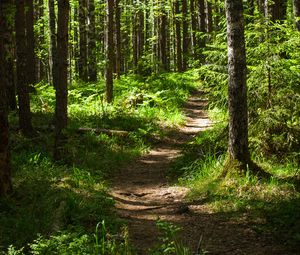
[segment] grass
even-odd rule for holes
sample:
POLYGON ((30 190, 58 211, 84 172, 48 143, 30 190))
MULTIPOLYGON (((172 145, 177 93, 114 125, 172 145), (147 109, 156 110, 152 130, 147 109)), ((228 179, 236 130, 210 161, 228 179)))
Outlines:
POLYGON ((35 136, 28 138, 21 135, 17 130, 17 114, 12 112, 9 117, 11 130, 10 144, 12 159, 14 193, 9 198, 0 200, 0 253, 9 254, 74 254, 133 254, 128 241, 127 232, 123 230, 124 223, 117 218, 112 209, 115 201, 107 193, 112 178, 118 169, 131 160, 147 151, 151 145, 153 138, 166 135, 167 131, 176 128, 184 122, 184 116, 180 109, 189 94, 195 87, 193 71, 185 74, 166 74, 150 77, 146 79, 135 76, 126 76, 115 83, 115 99, 113 104, 109 105, 104 102, 104 81, 94 84, 82 84, 73 82, 69 89, 69 101, 68 105, 69 121, 62 150, 64 157, 60 162, 54 162, 52 158, 53 146, 53 134, 52 130, 55 96, 53 88, 47 84, 37 84, 37 93, 31 96, 31 102, 33 117, 33 124, 36 129, 35 136), (93 132, 78 133, 79 127, 100 128, 128 131, 128 137, 110 136, 93 132), (105 234, 95 240, 95 228, 100 221, 102 230, 105 221, 105 234))
POLYGON ((297 178, 298 168, 293 161, 285 164, 263 157, 254 151, 252 156, 260 166, 273 176, 268 179, 262 179, 247 172, 245 176, 238 175, 231 175, 223 176, 223 169, 227 155, 227 135, 228 131, 225 124, 226 114, 219 110, 215 109, 210 111, 210 116, 215 122, 214 126, 196 136, 194 140, 187 145, 182 156, 175 161, 170 171, 170 175, 178 178, 180 184, 189 187, 191 190, 188 199, 198 201, 203 201, 207 210, 226 217, 238 219, 247 215, 247 220, 251 223, 254 230, 259 233, 271 233, 278 242, 286 245, 287 249, 298 249, 300 242, 300 196, 299 181, 297 178))

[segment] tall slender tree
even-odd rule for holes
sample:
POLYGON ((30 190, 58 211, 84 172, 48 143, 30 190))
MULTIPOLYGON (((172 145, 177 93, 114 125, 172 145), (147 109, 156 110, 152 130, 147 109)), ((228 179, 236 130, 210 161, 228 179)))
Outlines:
POLYGON ((97 62, 96 55, 96 41, 95 20, 95 1, 93 0, 88 0, 88 75, 89 81, 94 82, 97 80, 97 65, 96 60, 97 62))
POLYGON ((286 13, 287 4, 287 0, 265 0, 265 13, 266 17, 270 18, 273 22, 278 21, 282 21, 285 19, 286 13))
POLYGON ((300 30, 300 0, 293 0, 293 4, 294 12, 296 27, 299 32, 300 30))
POLYGON ((183 56, 182 61, 182 68, 184 72, 187 68, 188 54, 189 40, 188 25, 188 21, 187 4, 187 0, 182 0, 182 42, 182 52, 183 56))
MULTIPOLYGON (((35 37, 35 44, 39 49, 43 49, 45 44, 45 25, 43 17, 44 17, 44 0, 36 0, 36 22, 38 22, 39 26, 37 34, 35 37)), ((44 60, 45 60, 44 56, 36 56, 36 82, 40 82, 40 81, 45 79, 46 77, 46 66, 44 60)))
POLYGON ((6 90, 7 84, 9 81, 6 62, 5 63, 5 58, 11 53, 6 49, 8 49, 7 44, 10 43, 10 34, 8 20, 9 20, 7 16, 12 14, 13 8, 13 0, 1 0, 0 3, 0 78, 1 76, 0 83, 0 142, 0 197, 6 196, 12 191, 11 172, 10 158, 9 154, 8 137, 8 122, 7 111, 6 90))
POLYGON ((75 69, 75 73, 78 74, 79 74, 79 48, 78 50, 79 44, 79 39, 78 24, 77 26, 78 20, 78 7, 76 6, 75 5, 73 9, 74 25, 73 31, 74 35, 74 52, 73 57, 74 55, 75 69))
POLYGON ((57 37, 57 46, 58 66, 58 70, 57 74, 58 78, 58 82, 56 86, 56 94, 55 117, 55 138, 54 159, 61 159, 60 147, 62 130, 67 126, 68 115, 67 115, 68 83, 68 32, 69 10, 69 0, 58 0, 58 14, 57 37))
POLYGON ((181 20, 179 16, 180 14, 180 0, 175 0, 174 5, 175 23, 176 42, 176 61, 177 71, 181 72, 183 70, 182 63, 182 55, 181 36, 181 20))
POLYGON ((243 0, 225 0, 226 7, 228 51, 228 70, 229 78, 228 97, 229 119, 229 151, 230 161, 237 162, 245 169, 246 165, 250 163, 250 157, 248 147, 248 123, 247 100, 246 71, 246 56, 245 47, 244 30, 243 7, 243 0))
POLYGON ((27 72, 27 81, 30 86, 33 86, 36 82, 36 67, 35 62, 36 64, 35 53, 35 48, 34 27, 34 11, 33 0, 25 0, 25 9, 26 29, 26 41, 27 51, 26 49, 27 55, 27 66, 26 64, 27 72))
POLYGON ((144 13, 143 6, 144 2, 142 0, 138 0, 138 12, 137 14, 138 18, 137 33, 137 40, 138 58, 138 62, 140 61, 144 53, 144 17, 144 13))
POLYGON ((79 59, 79 78, 84 81, 88 81, 88 71, 87 66, 88 68, 87 53, 87 4, 87 0, 78 0, 79 12, 79 39, 80 37, 79 46, 80 50, 79 59))
POLYGON ((28 81, 27 74, 27 49, 26 45, 27 45, 25 24, 25 0, 17 0, 16 3, 15 29, 16 31, 16 40, 17 70, 17 88, 19 107, 19 124, 20 128, 25 135, 29 135, 32 133, 33 127, 32 129, 31 119, 30 102, 28 81))
POLYGON ((163 71, 167 71, 168 69, 167 49, 167 14, 165 8, 166 2, 163 0, 161 1, 160 12, 160 19, 159 30, 160 28, 159 35, 159 40, 160 48, 159 46, 160 52, 160 60, 163 71))
POLYGON ((120 78, 121 72, 121 55, 122 51, 121 32, 121 11, 120 0, 115 0, 115 27, 116 33, 115 37, 116 47, 116 74, 118 79, 120 78))
POLYGON ((114 44, 113 40, 114 20, 114 0, 107 0, 106 11, 107 17, 106 38, 106 71, 105 75, 106 81, 106 99, 108 103, 111 103, 113 99, 113 75, 114 55, 114 44))
POLYGON ((206 31, 209 33, 213 31, 213 24, 212 9, 212 5, 211 0, 206 0, 206 27, 207 25, 206 31))
POLYGON ((198 48, 199 57, 203 63, 205 61, 204 59, 204 55, 202 54, 202 50, 205 46, 205 44, 206 44, 204 35, 206 32, 206 21, 205 4, 205 0, 198 0, 197 2, 199 14, 198 18, 199 30, 201 32, 201 36, 199 39, 199 44, 198 42, 199 50, 198 48))
MULTIPOLYGON (((5 58, 3 59, 4 63, 3 64, 5 67, 4 72, 6 73, 4 77, 7 77, 6 84, 6 94, 8 102, 9 109, 14 110, 16 110, 17 106, 16 96, 15 77, 16 73, 15 72, 15 54, 14 35, 13 30, 14 32, 14 24, 13 19, 9 19, 10 22, 6 22, 6 34, 4 47, 5 47, 4 51, 6 52, 5 54, 5 58)), ((13 11, 15 10, 14 6, 10 8, 13 9, 9 12, 13 17, 13 11)))
POLYGON ((48 0, 49 26, 50 41, 49 56, 50 82, 52 82, 54 87, 55 87, 58 82, 57 71, 58 73, 58 66, 57 59, 58 61, 57 52, 57 43, 56 24, 55 4, 55 0, 48 0))
POLYGON ((203 33, 207 32, 206 31, 206 21, 205 4, 205 0, 198 0, 198 6, 199 16, 198 20, 199 24, 199 31, 203 33))
POLYGON ((195 9, 195 0, 190 0, 190 7, 191 25, 191 49, 193 54, 195 53, 194 50, 197 45, 197 39, 196 34, 198 30, 197 29, 197 17, 195 9))

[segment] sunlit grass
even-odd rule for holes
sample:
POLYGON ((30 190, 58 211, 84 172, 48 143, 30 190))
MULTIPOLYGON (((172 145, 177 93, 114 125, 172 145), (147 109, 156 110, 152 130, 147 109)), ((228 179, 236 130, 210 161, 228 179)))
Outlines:
POLYGON ((179 177, 180 184, 190 188, 190 192, 187 198, 192 201, 202 201, 204 207, 210 212, 238 219, 246 216, 250 222, 255 222, 260 218, 260 223, 253 223, 253 230, 270 232, 277 236, 285 235, 284 242, 289 243, 291 247, 295 247, 300 243, 299 232, 300 221, 298 216, 300 212, 299 200, 300 202, 299 184, 297 180, 299 168, 292 162, 283 164, 269 158, 267 159, 262 157, 253 150, 252 159, 266 171, 271 174, 271 178, 261 178, 248 171, 243 175, 231 173, 230 175, 224 175, 224 167, 227 155, 228 129, 226 126, 227 113, 215 108, 209 111, 209 115, 212 119, 214 123, 213 127, 205 131, 200 133, 187 145, 183 155, 177 159, 170 171, 170 175, 179 177))
POLYGON ((89 251, 92 255, 98 245, 105 249, 106 255, 110 248, 120 254, 132 254, 128 244, 118 243, 113 240, 100 238, 105 244, 95 244, 92 236, 97 223, 105 221, 107 231, 112 235, 122 232, 120 227, 124 224, 118 220, 112 209, 114 202, 108 194, 108 188, 112 177, 123 165, 149 150, 151 143, 151 138, 166 135, 166 129, 179 127, 185 121, 181 108, 191 90, 196 87, 190 74, 165 74, 161 76, 154 76, 147 79, 135 76, 125 76, 119 81, 115 82, 115 98, 113 104, 105 103, 104 86, 104 81, 100 81, 96 84, 86 84, 73 82, 69 87, 68 106, 69 123, 64 133, 65 137, 62 146, 63 159, 59 162, 54 162, 52 157, 54 140, 53 135, 53 123, 55 103, 55 92, 53 87, 47 84, 41 83, 36 86, 37 92, 31 96, 31 105, 33 116, 33 124, 37 131, 34 137, 27 138, 14 131, 17 126, 17 114, 12 112, 10 116, 11 136, 11 144, 14 193, 6 200, 0 202, 0 252, 12 244, 17 248, 11 248, 11 254, 23 254, 13 250, 24 246, 26 250, 31 249, 42 254, 56 254, 57 249, 82 252, 89 251), (83 133, 77 131, 81 127, 128 131, 128 135, 124 138, 114 135, 110 136, 92 131, 83 133), (32 243, 29 249, 27 243, 32 243))

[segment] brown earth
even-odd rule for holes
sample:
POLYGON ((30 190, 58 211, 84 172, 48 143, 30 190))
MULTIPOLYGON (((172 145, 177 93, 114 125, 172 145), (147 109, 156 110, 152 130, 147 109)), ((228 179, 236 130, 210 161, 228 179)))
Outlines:
POLYGON ((182 226, 181 238, 195 255, 200 246, 209 254, 229 254, 233 255, 244 254, 290 254, 272 240, 269 236, 257 234, 251 227, 251 222, 247 221, 247 214, 240 218, 235 220, 230 219, 221 214, 216 214, 209 211, 204 203, 188 203, 185 199, 188 189, 184 187, 175 186, 168 183, 166 176, 166 172, 171 162, 180 155, 182 146, 196 134, 208 128, 212 125, 205 110, 207 102, 201 92, 197 92, 189 99, 184 108, 187 118, 186 125, 166 139, 157 143, 151 151, 128 165, 117 174, 111 193, 116 201, 116 209, 119 216, 128 222, 129 236, 139 255, 147 255, 149 248, 157 243, 159 235, 155 223, 158 218, 182 226))

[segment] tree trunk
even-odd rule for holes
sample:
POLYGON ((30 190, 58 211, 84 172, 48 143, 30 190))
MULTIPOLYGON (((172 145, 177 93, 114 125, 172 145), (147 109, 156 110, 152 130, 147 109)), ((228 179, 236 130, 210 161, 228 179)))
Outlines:
POLYGON ((57 52, 57 43, 56 24, 55 5, 55 0, 48 0, 49 23, 50 43, 49 59, 50 75, 50 82, 52 82, 53 86, 56 87, 58 80, 57 74, 58 70, 58 66, 57 59, 58 61, 57 52))
MULTIPOLYGON (((137 41, 138 55, 138 68, 140 69, 139 62, 141 60, 144 53, 144 12, 141 6, 142 2, 143 1, 139 1, 138 17, 137 37, 137 41)), ((140 72, 142 70, 139 70, 139 71, 140 72)))
MULTIPOLYGON (((6 25, 5 43, 4 44, 5 58, 3 59, 5 68, 4 69, 5 75, 3 76, 8 78, 7 79, 5 83, 6 87, 6 90, 7 102, 10 110, 16 110, 17 108, 15 80, 15 68, 14 64, 15 60, 14 36, 13 32, 14 28, 14 24, 11 22, 7 22, 6 25)), ((9 13, 13 13, 14 7, 15 6, 10 6, 11 9, 9 13)))
POLYGON ((246 57, 245 48, 244 29, 243 8, 243 4, 242 0, 226 0, 227 31, 228 45, 228 65, 229 83, 228 96, 229 118, 229 151, 230 161, 237 162, 245 169, 250 162, 250 157, 248 147, 248 124, 247 101, 246 72, 246 57))
POLYGON ((212 10, 212 3, 207 0, 206 3, 207 14, 206 17, 207 20, 206 21, 207 28, 206 29, 208 33, 212 32, 213 30, 213 25, 212 10))
POLYGON ((160 14, 160 27, 159 25, 160 30, 159 34, 160 54, 160 58, 161 66, 163 71, 167 71, 168 67, 166 48, 167 44, 167 28, 166 30, 167 24, 167 15, 165 9, 165 1, 161 1, 161 4, 160 9, 161 7, 160 14))
POLYGON ((206 43, 205 40, 204 35, 206 32, 206 21, 205 4, 205 0, 198 0, 199 21, 199 30, 201 33, 201 37, 199 40, 199 52, 198 50, 199 58, 203 61, 201 62, 205 62, 204 56, 202 53, 203 48, 204 48, 206 43))
POLYGON ((191 24, 191 49, 194 56, 195 52, 195 49, 197 45, 197 39, 196 35, 197 31, 197 18, 195 10, 195 0, 191 0, 190 2, 190 6, 191 24))
POLYGON ((107 0, 107 4, 106 8, 107 14, 107 18, 106 39, 106 62, 106 75, 105 73, 106 79, 106 99, 109 104, 113 101, 113 74, 114 54, 114 45, 113 41, 114 23, 114 1, 112 0, 107 0))
POLYGON ((74 53, 75 71, 76 75, 79 75, 79 43, 78 26, 76 24, 78 21, 78 7, 74 6, 74 24, 75 22, 74 29, 74 53))
POLYGON ((135 8, 133 30, 133 57, 134 67, 136 72, 140 72, 139 67, 139 62, 143 54, 144 50, 144 13, 141 7, 141 2, 138 0, 135 3, 135 8))
POLYGON ((30 135, 33 129, 31 122, 30 101, 29 92, 28 81, 26 73, 27 69, 27 48, 26 46, 27 42, 25 34, 25 0, 17 0, 16 3, 16 15, 15 19, 16 39, 16 44, 17 66, 17 88, 19 107, 19 124, 20 128, 25 135, 30 135))
POLYGON ((296 26, 297 30, 300 31, 300 0, 293 0, 294 13, 296 26))
POLYGON ((177 62, 176 60, 177 70, 178 72, 182 72, 183 68, 182 67, 182 55, 181 38, 181 24, 180 19, 177 15, 181 14, 180 13, 180 8, 179 0, 175 0, 174 4, 175 14, 175 21, 176 39, 176 50, 177 62))
POLYGON ((27 51, 27 81, 30 86, 34 85, 36 82, 36 75, 35 56, 35 49, 34 28, 34 15, 33 4, 33 0, 25 0, 26 27, 27 51))
POLYGON ((266 17, 270 18, 270 20, 274 22, 277 21, 282 21, 284 20, 286 15, 287 1, 285 0, 275 0, 269 1, 271 0, 265 0, 265 13, 266 17))
POLYGON ((182 38, 183 36, 182 51, 183 56, 182 63, 182 70, 184 71, 187 69, 188 53, 189 40, 188 27, 187 7, 187 0, 182 0, 182 17, 183 15, 182 24, 182 38))
POLYGON ((96 47, 95 28, 95 4, 94 0, 88 0, 88 11, 88 20, 89 18, 88 26, 88 53, 88 71, 89 81, 94 83, 97 79, 97 65, 96 60, 97 62, 96 55, 96 47))
POLYGON ((116 74, 118 79, 120 79, 121 71, 121 32, 121 13, 120 0, 116 0, 115 5, 115 15, 116 23, 115 21, 116 37, 116 74))
POLYGON ((79 46, 80 50, 79 61, 79 78, 84 81, 86 82, 88 81, 87 58, 87 23, 86 25, 87 17, 87 0, 80 0, 78 1, 79 13, 79 33, 80 41, 79 46))
POLYGON ((257 0, 258 9, 261 15, 265 15, 265 0, 257 0))
POLYGON ((12 14, 13 8, 13 0, 1 0, 0 3, 0 78, 1 76, 0 83, 0 142, 0 197, 4 197, 8 195, 12 190, 11 171, 8 141, 8 125, 7 108, 6 95, 5 91, 9 80, 7 76, 8 72, 5 60, 10 54, 10 52, 6 50, 10 48, 7 44, 10 43, 10 31, 8 21, 8 15, 12 14))
POLYGON ((199 19, 199 31, 203 33, 207 32, 206 31, 206 22, 205 5, 205 1, 203 0, 198 0, 199 19))
POLYGON ((67 125, 67 119, 68 117, 67 112, 67 108, 68 88, 67 90, 68 82, 68 32, 69 10, 69 0, 58 0, 58 14, 57 37, 57 44, 58 66, 58 82, 56 88, 55 126, 55 139, 54 158, 57 160, 63 158, 60 152, 61 140, 61 135, 62 131, 67 125))
MULTIPOLYGON (((45 28, 43 19, 44 15, 44 0, 37 0, 37 6, 38 4, 37 11, 37 17, 36 19, 40 21, 40 26, 38 32, 38 36, 35 37, 35 43, 41 50, 44 46, 45 42, 45 28)), ((42 57, 36 57, 36 82, 39 82, 45 79, 46 75, 46 68, 44 60, 46 60, 42 57)))

